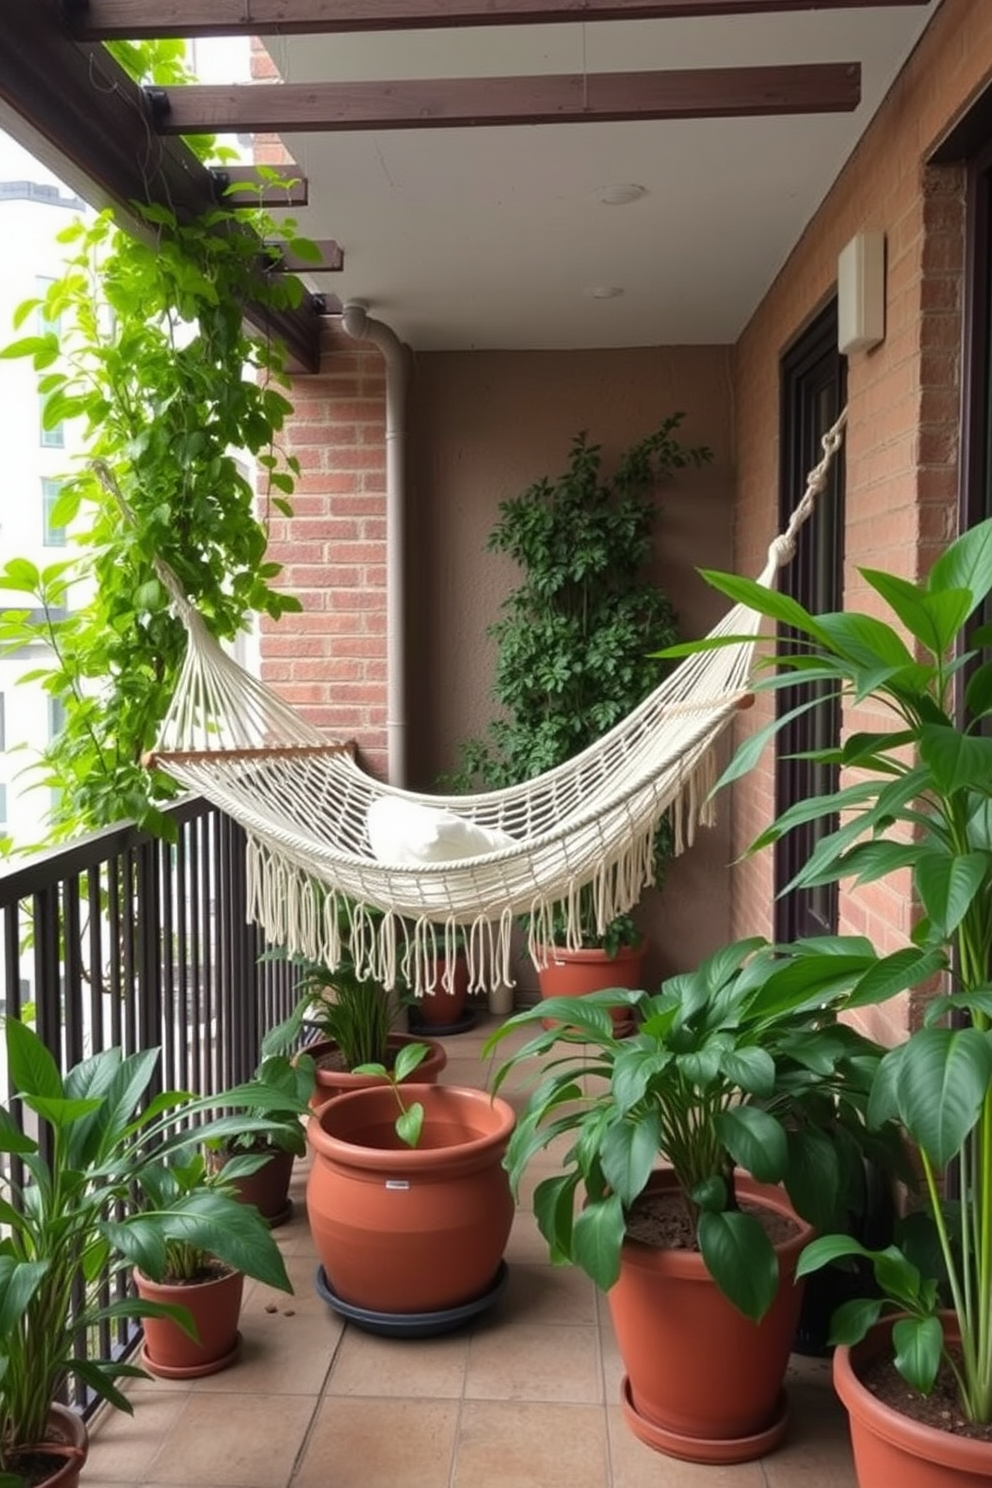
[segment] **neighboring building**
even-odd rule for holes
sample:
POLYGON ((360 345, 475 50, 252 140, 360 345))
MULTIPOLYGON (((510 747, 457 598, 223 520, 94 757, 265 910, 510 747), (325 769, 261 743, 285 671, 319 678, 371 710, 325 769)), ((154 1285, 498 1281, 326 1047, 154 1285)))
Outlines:
MULTIPOLYGON (((78 452, 78 431, 62 425, 44 429, 34 367, 29 359, 0 360, 0 445, 4 452, 0 505, 0 570, 13 558, 26 558, 41 568, 69 557, 69 532, 53 520, 61 482, 78 452)), ((61 275, 66 249, 56 241, 58 233, 86 207, 19 146, 0 135, 0 346, 24 335, 41 334, 49 327, 38 310, 15 331, 13 313, 23 301, 43 294, 48 283, 61 275)), ((50 798, 29 765, 61 725, 61 710, 38 683, 18 684, 18 678, 44 661, 41 647, 0 656, 0 838, 9 837, 19 848, 36 843, 43 837, 50 798)), ((17 593, 1 591, 0 608, 19 608, 17 593)), ((23 607, 32 608, 37 602, 25 597, 23 607)))

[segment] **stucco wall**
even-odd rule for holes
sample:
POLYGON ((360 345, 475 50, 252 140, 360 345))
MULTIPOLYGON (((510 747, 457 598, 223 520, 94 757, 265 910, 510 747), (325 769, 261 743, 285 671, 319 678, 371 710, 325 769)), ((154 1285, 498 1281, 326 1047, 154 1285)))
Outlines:
MULTIPOLYGON (((441 354, 420 355, 415 362, 411 418, 414 433, 410 529, 411 763, 418 784, 429 788, 438 772, 453 766, 462 740, 483 731, 492 714, 493 643, 485 636, 503 598, 520 579, 511 560, 486 552, 486 539, 497 519, 499 501, 517 494, 539 477, 562 471, 573 436, 584 429, 603 448, 606 465, 674 410, 687 414, 680 435, 685 443, 711 445, 714 464, 679 476, 660 496, 655 574, 678 608, 683 635, 703 634, 722 611, 721 601, 695 574, 697 565, 728 566, 731 556, 732 446, 733 436, 729 353, 725 347, 682 347, 617 351, 441 354)), ((703 834, 693 851, 673 867, 664 894, 647 896, 645 915, 653 946, 648 978, 685 968, 724 940, 728 931, 728 815, 724 811, 717 829, 703 834)))
MULTIPOLYGON (((879 348, 849 358, 849 419, 846 456, 845 608, 880 608, 856 570, 861 566, 888 568, 912 578, 925 573, 936 552, 957 530, 958 469, 965 241, 965 176, 961 166, 928 168, 925 158, 970 97, 992 73, 992 7, 987 0, 945 0, 854 154, 741 337, 735 355, 735 399, 738 415, 735 562, 741 572, 753 572, 776 521, 778 450, 778 369, 782 353, 835 289, 837 254, 855 232, 881 229, 887 240, 886 336, 879 348)), ((907 881, 841 894, 841 930, 868 934, 882 951, 904 944, 914 915, 907 881)), ((772 886, 771 855, 738 866, 733 875, 733 926, 736 934, 769 932, 772 886)), ((772 816, 774 780, 770 751, 762 768, 736 796, 733 845, 738 852, 772 816)), ((891 1003, 874 1018, 873 1031, 892 1038, 914 1011, 891 1003)), ((863 714, 845 718, 845 727, 870 725, 863 714)), ((748 727, 761 725, 764 708, 748 719, 748 727)))

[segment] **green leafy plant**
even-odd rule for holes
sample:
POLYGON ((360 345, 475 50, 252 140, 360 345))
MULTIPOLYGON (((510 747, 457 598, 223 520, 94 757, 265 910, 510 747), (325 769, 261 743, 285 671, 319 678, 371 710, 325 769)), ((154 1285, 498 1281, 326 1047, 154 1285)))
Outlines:
POLYGON ((760 1319, 774 1300, 779 1274, 772 1243, 757 1217, 738 1207, 734 1179, 739 1166, 762 1182, 784 1183, 798 1212, 817 1226, 834 1222, 847 1197, 850 1174, 863 1151, 889 1152, 891 1132, 868 1133, 864 1120, 871 1078, 882 1051, 832 1015, 850 997, 871 996, 878 976, 903 974, 903 965, 881 966, 867 941, 839 938, 829 945, 813 940, 782 949, 753 938, 720 949, 696 970, 667 979, 658 994, 614 989, 577 998, 551 999, 511 1019, 488 1038, 489 1053, 511 1032, 554 1017, 565 1026, 544 1029, 508 1058, 495 1075, 497 1092, 511 1072, 538 1060, 544 1076, 529 1095, 508 1150, 507 1164, 515 1189, 532 1160, 558 1137, 573 1136, 560 1173, 540 1181, 534 1195, 535 1216, 555 1260, 576 1262, 606 1291, 617 1281, 627 1218, 659 1160, 672 1167, 705 1264, 723 1293, 747 1316, 760 1319), (616 1039, 608 1009, 620 1003, 637 1010, 638 1024, 632 1037, 616 1039))
MULTIPOLYGON (((85 455, 67 475, 49 520, 70 532, 71 554, 42 568, 24 558, 9 559, 0 572, 0 588, 18 597, 0 616, 0 652, 41 644, 47 659, 21 680, 40 684, 61 705, 64 727, 41 755, 39 784, 52 788, 51 841, 128 818, 167 836, 171 825, 155 804, 179 789, 165 776, 143 766, 173 691, 185 649, 185 633, 154 568, 156 558, 166 560, 216 636, 231 641, 254 610, 275 618, 300 604, 272 587, 280 566, 265 559, 268 511, 288 512, 298 464, 281 453, 277 440, 290 411, 282 345, 245 331, 242 306, 249 296, 275 310, 299 302, 304 288, 293 276, 274 272, 267 243, 291 246, 295 254, 313 252, 289 218, 278 224, 261 212, 218 207, 195 222, 182 222, 163 206, 134 206, 145 232, 135 238, 116 225, 109 211, 73 224, 60 235, 68 254, 63 276, 16 310, 16 328, 39 316, 42 329, 14 340, 0 356, 30 358, 37 372, 45 428, 78 420, 85 455), (262 477, 264 519, 258 521, 252 476, 238 451, 253 459, 262 477)), ((183 75, 181 44, 148 49, 127 44, 120 57, 133 72, 167 80, 183 75)))
MULTIPOLYGON (((268 1103, 259 1111, 247 1105, 248 1114, 264 1118, 264 1127, 257 1131, 241 1129, 222 1142, 213 1143, 214 1147, 227 1153, 286 1151, 302 1158, 306 1152, 305 1130, 301 1122, 301 1115, 305 1114, 315 1086, 314 1061, 304 1051, 291 1058, 282 1053, 264 1055, 251 1081, 244 1088, 247 1092, 257 1083, 268 1103), (281 1092, 285 1097, 284 1106, 272 1105, 272 1099, 281 1092)), ((225 1170, 226 1178, 246 1176, 257 1168, 257 1164, 250 1170, 236 1169, 229 1163, 225 1170)))
MULTIPOLYGON (((809 888, 845 879, 857 885, 902 875, 919 909, 910 946, 897 954, 913 986, 942 971, 944 989, 927 1003, 922 1025, 880 1061, 867 1110, 872 1123, 897 1120, 917 1149, 924 1194, 946 1280, 946 1292, 905 1247, 870 1252, 847 1236, 822 1237, 806 1251, 804 1271, 841 1257, 858 1256, 870 1262, 883 1296, 846 1304, 834 1318, 834 1341, 854 1343, 885 1310, 907 1314, 893 1328, 896 1365, 915 1389, 930 1391, 942 1363, 953 1372, 963 1412, 971 1421, 992 1422, 992 735, 992 665, 985 651, 992 639, 983 611, 992 588, 992 522, 985 521, 952 542, 918 584, 881 570, 862 569, 863 578, 890 613, 891 622, 869 613, 810 614, 793 601, 734 576, 707 574, 716 588, 790 628, 771 660, 777 670, 756 683, 761 690, 810 680, 849 703, 870 705, 871 726, 852 731, 841 747, 814 755, 849 772, 835 793, 800 802, 781 815, 753 846, 763 848, 804 822, 823 822, 827 830, 789 887, 809 888), (946 1346, 939 1312, 948 1299, 961 1336, 960 1355, 946 1346), (942 1178, 954 1170, 961 1193, 952 1203, 945 1195, 942 1178)), ((736 778, 751 765, 767 738, 786 721, 780 717, 741 750, 724 778, 736 778)), ((874 985, 878 999, 908 984, 903 975, 874 985)))
MULTIPOLYGON (((452 786, 461 791, 513 785, 560 765, 612 728, 658 684, 659 668, 647 653, 676 638, 676 617, 667 596, 646 577, 658 511, 656 492, 676 471, 710 461, 712 452, 704 446, 685 447, 676 437, 683 415, 674 414, 622 454, 612 475, 604 474, 601 448, 582 434, 574 438, 565 471, 554 479, 543 477, 518 496, 500 503, 500 517, 488 540, 488 550, 509 555, 523 570, 523 581, 504 599, 502 617, 488 630, 498 647, 493 695, 501 710, 485 737, 466 742, 452 786)), ((606 932, 605 945, 612 952, 639 939, 630 917, 623 917, 606 932)), ((596 932, 592 893, 582 897, 584 944, 600 947, 605 938, 596 932)), ((660 884, 671 849, 670 831, 664 822, 656 839, 656 880, 660 884)))
POLYGON ((393 1091, 399 1110, 395 1123, 395 1130, 402 1141, 412 1149, 418 1146, 423 1128, 424 1110, 421 1102, 405 1102, 400 1084, 414 1073, 429 1053, 428 1045, 417 1042, 404 1045, 398 1052, 393 1065, 388 1068, 382 1063, 370 1063, 357 1066, 356 1073, 378 1077, 388 1083, 393 1091))
POLYGON ((339 1048, 346 1068, 352 1070, 361 1065, 386 1063, 388 1036, 397 1018, 399 1003, 388 994, 381 983, 371 978, 359 976, 351 959, 346 957, 333 972, 320 963, 301 962, 300 996, 290 1016, 270 1031, 263 1043, 263 1055, 269 1057, 297 1047, 307 1033, 334 1042, 339 1048))
POLYGON ((20 1449, 44 1442, 49 1408, 68 1376, 75 1375, 101 1398, 130 1413, 132 1407, 115 1380, 143 1372, 123 1361, 77 1357, 77 1341, 102 1323, 154 1315, 172 1316, 185 1325, 185 1312, 102 1290, 125 1266, 137 1265, 156 1280, 164 1276, 171 1248, 190 1244, 283 1290, 292 1290, 280 1254, 261 1216, 218 1186, 189 1179, 168 1190, 162 1174, 179 1170, 191 1141, 267 1124, 262 1108, 285 1105, 285 1095, 256 1086, 235 1088, 214 1098, 197 1100, 181 1091, 152 1095, 160 1051, 151 1050, 127 1056, 112 1048, 78 1064, 63 1077, 46 1047, 28 1026, 8 1018, 5 1030, 9 1074, 16 1102, 31 1114, 39 1136, 21 1128, 9 1108, 0 1106, 0 1151, 5 1157, 0 1214, 0 1471, 15 1471, 20 1449), (225 1108, 239 1114, 217 1116, 225 1108), (144 1195, 136 1209, 133 1195, 144 1195))

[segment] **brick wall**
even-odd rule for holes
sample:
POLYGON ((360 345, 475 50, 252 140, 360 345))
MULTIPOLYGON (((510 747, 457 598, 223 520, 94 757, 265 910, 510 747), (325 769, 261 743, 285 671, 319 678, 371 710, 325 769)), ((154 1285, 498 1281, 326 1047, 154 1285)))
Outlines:
POLYGON ((285 567, 278 584, 301 600, 304 612, 262 624, 261 676, 313 723, 334 736, 356 740, 365 767, 384 775, 386 759, 385 416, 385 372, 380 351, 329 328, 324 331, 321 374, 300 378, 289 394, 296 410, 287 428, 286 448, 301 464, 291 520, 275 515, 271 523, 270 556, 285 567))
MULTIPOLYGON (((845 605, 849 608, 882 609, 856 569, 870 565, 918 578, 957 527, 958 448, 961 407, 962 302, 965 248, 965 182, 962 168, 928 168, 925 157, 970 96, 992 75, 992 7, 987 0, 946 0, 737 345, 735 358, 739 480, 735 550, 739 572, 756 573, 776 524, 779 408, 778 369, 782 353, 835 291, 837 255, 852 235, 863 230, 883 230, 887 241, 886 336, 879 348, 849 358, 846 463, 845 605)), ((905 943, 913 915, 908 881, 892 881, 841 894, 841 930, 868 934, 882 952, 905 943)), ((770 852, 734 869, 732 918, 735 934, 770 933, 773 884, 770 852)), ((733 801, 733 839, 738 853, 771 818, 774 807, 773 757, 769 750, 760 768, 733 801)), ((890 1004, 877 1012, 872 1032, 889 1037, 916 1017, 916 1009, 890 1004)), ((864 711, 844 718, 844 728, 865 727, 872 720, 864 711)), ((756 728, 771 714, 765 701, 746 721, 756 728)))

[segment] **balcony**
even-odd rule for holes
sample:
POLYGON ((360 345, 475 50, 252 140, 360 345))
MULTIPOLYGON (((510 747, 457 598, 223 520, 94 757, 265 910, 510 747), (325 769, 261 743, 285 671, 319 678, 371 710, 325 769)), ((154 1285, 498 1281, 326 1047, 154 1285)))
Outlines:
MULTIPOLYGON (((659 1456, 637 1442, 623 1423, 619 1403, 621 1369, 604 1300, 580 1270, 551 1267, 529 1205, 538 1170, 522 1196, 508 1247, 509 1284, 496 1309, 464 1331, 420 1341, 379 1339, 342 1322, 316 1294, 316 1258, 306 1222, 304 1162, 294 1176, 294 1216, 276 1232, 294 1285, 293 1298, 249 1283, 242 1320, 242 1356, 233 1368, 194 1382, 141 1381, 131 1386, 135 1418, 110 1413, 95 1416, 86 1483, 212 1488, 389 1488, 402 1480, 414 1488, 679 1488, 696 1483, 729 1488, 855 1488, 845 1417, 831 1390, 828 1361, 794 1357, 789 1381, 792 1421, 786 1445, 764 1461, 728 1468, 691 1466, 659 1456)), ((264 947, 255 929, 244 923, 241 834, 226 817, 197 801, 173 808, 178 840, 170 846, 123 827, 32 859, 0 876, 3 993, 15 1016, 32 1000, 36 1025, 58 1058, 69 1063, 106 1044, 163 1045, 163 1082, 213 1091, 252 1072, 261 1031, 282 1016, 294 996, 288 967, 258 959, 264 947)), ((484 1014, 474 1030, 448 1040, 445 1082, 486 1086, 492 1071, 480 1052, 493 1020, 484 1014)), ((124 1347, 134 1339, 113 1338, 101 1346, 124 1347)))

